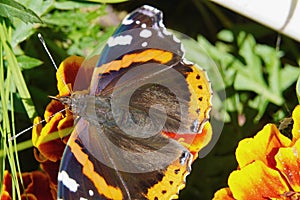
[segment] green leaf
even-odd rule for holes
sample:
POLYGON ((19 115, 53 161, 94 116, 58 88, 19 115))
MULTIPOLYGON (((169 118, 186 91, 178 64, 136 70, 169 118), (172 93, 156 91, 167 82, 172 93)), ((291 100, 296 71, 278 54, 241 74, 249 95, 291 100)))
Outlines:
MULTIPOLYGON (((224 81, 225 85, 225 87, 232 85, 233 81, 234 81, 235 69, 227 67, 230 66, 238 60, 232 55, 227 52, 226 53, 226 49, 219 49, 209 43, 204 37, 200 36, 198 38, 198 42, 199 46, 203 47, 208 54, 208 55, 215 63, 218 68, 219 72, 222 76, 222 81, 224 81)), ((218 86, 222 86, 219 81, 219 77, 215 77, 218 79, 211 81, 214 81, 216 85, 217 85, 217 90, 222 89, 224 89, 224 87, 218 87, 218 86)), ((195 52, 195 56, 197 57, 197 52, 195 52)), ((211 76, 214 77, 214 75, 211 76)))
POLYGON ((76 8, 91 7, 89 6, 95 5, 95 3, 86 1, 79 2, 73 1, 64 1, 62 2, 55 2, 54 7, 55 5, 55 8, 62 10, 72 10, 76 8))
POLYGON ((129 0, 85 0, 91 2, 106 3, 119 3, 124 2, 129 0))
POLYGON ((255 52, 255 48, 257 48, 257 45, 253 36, 248 34, 242 33, 238 37, 238 44, 240 48, 239 54, 243 57, 245 61, 245 65, 237 69, 237 75, 234 84, 234 88, 237 90, 243 90, 252 91, 262 96, 271 102, 277 105, 282 105, 284 101, 282 94, 278 85, 279 79, 278 72, 279 68, 278 59, 280 59, 271 53, 273 52, 267 51, 255 52), (271 56, 271 60, 264 60, 265 62, 269 78, 267 83, 264 78, 263 69, 263 65, 260 59, 263 59, 271 56), (259 57, 259 53, 261 54, 259 57))
POLYGON ((233 42, 234 40, 234 36, 232 32, 228 30, 224 30, 220 31, 217 35, 218 39, 226 42, 233 42))
POLYGON ((31 69, 41 65, 42 63, 43 65, 43 62, 35 58, 29 57, 30 56, 21 55, 23 56, 18 56, 17 59, 18 62, 20 67, 23 69, 31 69))
POLYGON ((285 90, 293 84, 298 78, 300 73, 299 68, 299 67, 292 66, 288 64, 286 64, 282 70, 281 68, 280 79, 280 83, 281 91, 283 91, 285 90))
POLYGON ((89 22, 87 18, 87 17, 89 13, 85 13, 77 11, 71 10, 70 11, 60 12, 55 12, 50 16, 46 18, 43 19, 45 23, 58 26, 67 26, 72 28, 73 27, 82 27, 88 25, 87 23, 89 22))
MULTIPOLYGON (((11 44, 14 49, 20 42, 21 42, 25 40, 31 36, 33 34, 34 34, 37 29, 37 24, 29 24, 25 23, 19 19, 17 19, 13 21, 13 25, 15 28, 13 32, 12 33, 12 42, 11 44)), ((55 1, 51 0, 44 1, 42 0, 27 0, 22 2, 27 7, 35 11, 35 13, 39 16, 41 16, 47 13, 53 5, 55 1)))
POLYGON ((42 22, 38 15, 36 14, 31 10, 27 8, 21 4, 13 0, 0 0, 0 15, 3 17, 9 18, 12 22, 13 21, 12 18, 15 17, 20 19, 26 23, 40 23, 42 22))
POLYGON ((254 109, 258 110, 258 112, 253 120, 254 122, 258 122, 264 114, 266 110, 269 103, 269 101, 265 98, 262 96, 256 96, 254 99, 249 101, 249 106, 253 108, 254 109))
POLYGON ((268 84, 271 90, 278 95, 281 95, 280 77, 281 69, 280 57, 282 56, 282 53, 277 51, 273 48, 266 45, 256 45, 255 50, 255 52, 264 62, 267 74, 268 74, 268 84))

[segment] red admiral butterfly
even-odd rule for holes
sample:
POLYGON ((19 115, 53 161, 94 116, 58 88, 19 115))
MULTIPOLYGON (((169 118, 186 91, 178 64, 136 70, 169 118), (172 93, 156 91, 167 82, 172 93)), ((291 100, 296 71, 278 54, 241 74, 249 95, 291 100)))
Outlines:
POLYGON ((80 70, 77 76, 71 96, 60 96, 59 100, 70 108, 77 119, 75 127, 70 137, 62 159, 58 177, 58 199, 111 199, 115 200, 128 199, 149 199, 153 200, 178 198, 178 191, 184 187, 186 177, 191 169, 191 164, 197 156, 198 151, 204 146, 203 141, 207 141, 210 136, 206 131, 210 132, 209 116, 212 95, 210 84, 205 71, 184 59, 184 53, 181 42, 164 27, 162 20, 162 12, 152 7, 145 5, 130 13, 108 41, 93 72, 88 90, 82 90, 81 83, 83 75, 80 70))

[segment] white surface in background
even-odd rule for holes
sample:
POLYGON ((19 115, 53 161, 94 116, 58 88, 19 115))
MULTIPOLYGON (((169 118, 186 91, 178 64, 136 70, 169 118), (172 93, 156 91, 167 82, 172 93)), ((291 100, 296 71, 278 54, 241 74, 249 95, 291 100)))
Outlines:
POLYGON ((241 14, 252 19, 269 27, 289 36, 298 41, 300 41, 300 1, 296 0, 212 0, 212 2, 215 2, 221 5, 241 14))

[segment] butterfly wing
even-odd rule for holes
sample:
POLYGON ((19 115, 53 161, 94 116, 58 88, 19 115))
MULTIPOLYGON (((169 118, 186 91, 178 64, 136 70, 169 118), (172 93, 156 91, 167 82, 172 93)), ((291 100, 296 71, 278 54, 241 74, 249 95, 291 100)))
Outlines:
POLYGON ((157 137, 142 141, 134 141, 124 138, 117 138, 117 129, 108 130, 95 126, 84 120, 80 119, 76 127, 69 140, 67 148, 65 150, 63 162, 58 177, 58 199, 111 199, 117 200, 126 199, 134 199, 138 200, 147 199, 170 199, 176 196, 180 187, 183 187, 186 175, 190 172, 190 163, 192 158, 188 151, 179 144, 159 135, 157 137), (156 143, 155 148, 147 143, 156 143), (96 148, 99 151, 89 151, 96 148), (151 168, 156 168, 156 170, 151 170, 151 168), (135 164, 140 163, 140 165, 135 164))
POLYGON ((97 66, 103 68, 103 64, 116 60, 125 55, 129 53, 143 49, 160 49, 172 52, 178 56, 182 57, 184 53, 180 41, 175 38, 171 33, 167 31, 162 21, 163 16, 162 12, 150 6, 145 5, 135 10, 125 17, 121 24, 117 29, 113 35, 108 41, 105 47, 102 52, 99 60, 97 66))

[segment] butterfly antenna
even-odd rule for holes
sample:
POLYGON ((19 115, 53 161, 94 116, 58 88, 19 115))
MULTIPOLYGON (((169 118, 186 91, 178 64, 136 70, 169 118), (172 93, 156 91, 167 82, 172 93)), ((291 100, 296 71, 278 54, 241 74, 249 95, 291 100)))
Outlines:
MULTIPOLYGON (((34 127, 38 126, 38 125, 43 123, 46 122, 46 119, 42 119, 44 120, 39 121, 39 123, 34 124, 31 126, 25 129, 13 136, 8 139, 10 141, 14 140, 21 135, 26 132, 30 130, 34 127)), ((51 118, 58 113, 60 113, 65 111, 69 108, 65 108, 61 110, 56 113, 55 113, 47 118, 47 120, 51 118)))
POLYGON ((67 88, 70 94, 72 94, 72 92, 65 81, 62 75, 58 70, 58 68, 53 58, 48 49, 44 39, 42 35, 39 33, 38 32, 38 37, 44 48, 47 54, 56 70, 64 84, 67 88))

